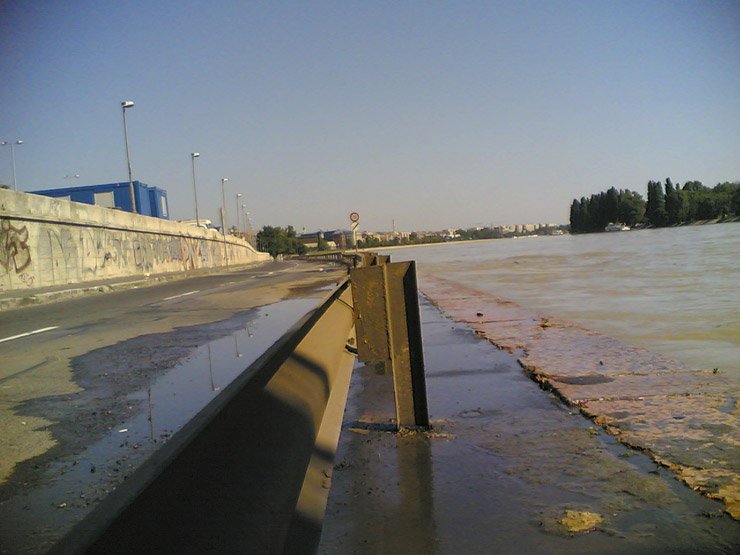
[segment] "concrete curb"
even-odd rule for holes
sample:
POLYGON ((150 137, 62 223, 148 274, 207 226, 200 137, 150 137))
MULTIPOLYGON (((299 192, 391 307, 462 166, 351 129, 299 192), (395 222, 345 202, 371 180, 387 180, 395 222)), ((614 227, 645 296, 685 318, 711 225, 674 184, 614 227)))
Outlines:
POLYGON ((58 302, 92 294, 112 292, 140 287, 147 287, 170 281, 220 273, 227 273, 255 267, 271 262, 271 261, 262 261, 226 268, 222 267, 218 268, 201 269, 184 273, 161 274, 144 277, 126 281, 117 281, 106 283, 98 283, 85 286, 78 284, 71 288, 51 291, 27 292, 18 292, 22 295, 5 298, 0 298, 0 312, 33 306, 58 302))
POLYGON ((152 280, 146 279, 127 282, 111 284, 102 284, 94 286, 39 293, 5 299, 0 299, 0 311, 10 310, 35 305, 45 304, 74 298, 95 293, 101 293, 141 286, 153 285, 162 281, 162 279, 152 280))

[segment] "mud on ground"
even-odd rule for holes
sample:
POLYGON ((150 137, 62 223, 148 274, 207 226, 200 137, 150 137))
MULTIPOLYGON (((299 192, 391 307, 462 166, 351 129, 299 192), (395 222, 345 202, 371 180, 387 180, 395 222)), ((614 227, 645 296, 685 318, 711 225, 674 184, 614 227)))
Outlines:
POLYGON ((722 511, 722 504, 698 495, 673 479, 672 474, 643 454, 620 444, 574 409, 568 409, 551 392, 544 392, 523 373, 515 357, 475 335, 471 328, 445 318, 426 301, 421 308, 431 432, 409 431, 395 433, 392 379, 369 366, 356 366, 336 460, 319 553, 615 553, 733 553, 740 549, 740 526, 722 511))
POLYGON ((513 303, 444 279, 429 276, 425 278, 421 288, 438 306, 455 320, 466 323, 497 346, 510 352, 521 351, 518 356, 519 364, 541 385, 555 392, 566 404, 579 410, 627 445, 647 452, 658 462, 671 470, 688 486, 710 497, 723 500, 726 512, 740 520, 740 411, 737 400, 740 395, 740 382, 730 376, 715 372, 690 369, 680 363, 584 328, 576 324, 541 314, 513 303))

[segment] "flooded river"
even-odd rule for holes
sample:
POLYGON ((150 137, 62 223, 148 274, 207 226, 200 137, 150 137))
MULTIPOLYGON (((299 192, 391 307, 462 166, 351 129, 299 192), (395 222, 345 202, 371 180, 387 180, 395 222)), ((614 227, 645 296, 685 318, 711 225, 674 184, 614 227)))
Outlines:
POLYGON ((740 223, 723 224, 627 232, 480 241, 389 250, 394 261, 413 259, 417 261, 420 273, 437 275, 516 302, 526 307, 566 319, 683 362, 695 369, 719 369, 740 377, 740 227, 740 223))

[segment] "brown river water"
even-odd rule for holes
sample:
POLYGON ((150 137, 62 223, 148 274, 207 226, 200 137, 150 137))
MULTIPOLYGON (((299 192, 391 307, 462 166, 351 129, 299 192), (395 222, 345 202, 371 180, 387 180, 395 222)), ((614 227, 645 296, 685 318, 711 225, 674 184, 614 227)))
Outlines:
POLYGON ((468 242, 387 250, 393 261, 416 259, 420 274, 433 274, 516 302, 525 307, 568 320, 680 361, 694 369, 720 370, 740 378, 740 223, 568 236, 550 236, 468 242))

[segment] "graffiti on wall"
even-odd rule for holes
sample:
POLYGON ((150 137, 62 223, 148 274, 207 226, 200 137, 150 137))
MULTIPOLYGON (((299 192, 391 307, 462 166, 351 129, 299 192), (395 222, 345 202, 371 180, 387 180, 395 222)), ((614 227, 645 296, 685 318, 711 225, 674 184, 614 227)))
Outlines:
POLYGON ((94 276, 103 277, 160 271, 188 270, 213 265, 212 256, 206 242, 195 238, 151 236, 122 232, 100 231, 87 229, 73 230, 69 228, 48 226, 43 233, 45 239, 40 246, 40 257, 45 263, 42 268, 49 266, 48 270, 53 281, 61 282, 90 279, 94 276))
POLYGON ((0 221, 0 265, 5 269, 6 273, 13 269, 17 275, 22 272, 31 264, 31 255, 28 243, 29 234, 26 227, 17 228, 8 220, 4 219, 0 221))
MULTIPOLYGON (((222 242, 203 238, 138 232, 134 230, 119 230, 79 226, 68 226, 60 223, 20 222, 0 219, 0 291, 76 283, 118 277, 182 271, 225 265, 222 242)), ((229 261, 244 262, 254 259, 254 252, 247 248, 233 248, 229 249, 229 261)))

